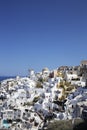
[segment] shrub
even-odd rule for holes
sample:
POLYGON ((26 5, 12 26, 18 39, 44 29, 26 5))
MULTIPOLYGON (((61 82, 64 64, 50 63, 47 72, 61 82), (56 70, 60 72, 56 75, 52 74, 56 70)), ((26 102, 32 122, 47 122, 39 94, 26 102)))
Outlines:
POLYGON ((37 96, 39 97, 34 97, 33 102, 36 103, 39 99, 41 97, 37 96))
POLYGON ((70 91, 74 89, 75 87, 72 85, 70 85, 66 90, 66 91, 70 91))
POLYGON ((37 81, 36 88, 43 88, 43 86, 41 82, 37 81))
POLYGON ((65 84, 67 87, 71 85, 71 82, 67 82, 66 80, 65 84))
POLYGON ((37 80, 42 83, 44 82, 44 79, 41 77, 37 80))

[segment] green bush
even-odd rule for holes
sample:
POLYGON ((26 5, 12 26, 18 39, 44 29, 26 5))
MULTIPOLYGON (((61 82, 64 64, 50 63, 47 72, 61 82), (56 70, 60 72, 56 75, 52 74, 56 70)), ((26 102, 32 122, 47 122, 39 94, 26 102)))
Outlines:
POLYGON ((44 79, 41 77, 37 80, 42 83, 44 82, 44 79))
POLYGON ((70 91, 74 89, 75 87, 72 85, 70 85, 66 90, 66 91, 70 91))
POLYGON ((43 87, 42 83, 38 81, 36 85, 36 88, 43 88, 43 87))
POLYGON ((39 99, 41 97, 37 96, 39 97, 35 97, 33 100, 34 103, 36 103, 39 99))

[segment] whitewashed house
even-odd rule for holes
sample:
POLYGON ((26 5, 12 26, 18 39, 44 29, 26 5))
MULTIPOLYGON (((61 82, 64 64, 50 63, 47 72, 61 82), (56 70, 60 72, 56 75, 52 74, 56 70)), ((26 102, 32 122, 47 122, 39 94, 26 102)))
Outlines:
POLYGON ((5 110, 1 111, 3 116, 3 120, 8 120, 6 119, 13 120, 14 118, 14 111, 9 109, 7 110, 5 110))
POLYGON ((18 95, 19 93, 18 97, 21 98, 26 98, 26 91, 23 89, 18 89, 18 95))
POLYGON ((45 96, 45 101, 50 101, 52 97, 51 98, 51 93, 47 93, 46 91, 45 96))
POLYGON ((33 69, 29 69, 29 73, 28 77, 33 80, 35 80, 35 76, 36 78, 35 73, 33 69))
POLYGON ((0 128, 2 128, 3 124, 2 122, 2 118, 0 116, 0 128))
POLYGON ((21 116, 22 118, 21 111, 21 110, 17 108, 14 108, 14 120, 21 119, 22 119, 21 116))
POLYGON ((77 76, 79 75, 75 74, 68 73, 66 71, 65 78, 67 81, 71 81, 73 79, 77 79, 79 77, 77 76))
POLYGON ((49 76, 50 72, 48 68, 44 68, 43 70, 42 68, 42 76, 43 78, 47 78, 49 76))
POLYGON ((49 78, 48 81, 50 84, 54 83, 55 79, 56 78, 49 78))
POLYGON ((4 101, 0 100, 0 112, 2 110, 3 106, 3 102, 4 101))

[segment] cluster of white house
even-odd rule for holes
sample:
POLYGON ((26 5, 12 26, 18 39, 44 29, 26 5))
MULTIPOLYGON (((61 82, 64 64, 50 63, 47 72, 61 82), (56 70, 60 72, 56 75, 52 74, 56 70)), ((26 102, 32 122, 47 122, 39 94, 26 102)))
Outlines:
MULTIPOLYGON (((47 115, 49 111, 49 106, 50 108, 50 109, 57 108, 58 108, 58 105, 57 105, 52 102, 55 97, 59 92, 59 96, 61 96, 62 92, 62 89, 58 90, 56 86, 56 83, 60 81, 61 78, 58 78, 54 79, 48 81, 50 82, 46 82, 43 84, 43 88, 36 88, 36 82, 32 80, 27 77, 23 77, 25 78, 10 79, 3 81, 1 86, 0 101, 0 115, 1 123, 0 127, 2 128, 4 126, 3 121, 4 120, 15 120, 19 119, 22 120, 26 120, 32 118, 32 113, 36 113, 40 111, 42 111, 42 115, 43 117, 47 115), (32 105, 32 103, 35 98, 39 98, 39 100, 32 105), (26 112, 27 111, 29 112, 26 112)), ((39 119, 40 120, 42 121, 38 115, 38 122, 39 123, 40 123, 39 119)))
POLYGON ((78 81, 74 80, 75 79, 79 78, 78 77, 77 73, 71 73, 71 71, 65 71, 64 69, 64 79, 54 75, 56 74, 55 71, 51 74, 54 74, 53 77, 49 77, 50 71, 46 68, 42 70, 42 73, 39 73, 35 74, 35 72, 33 70, 29 70, 29 77, 17 77, 14 79, 8 79, 1 82, 0 91, 0 128, 9 128, 10 126, 11 130, 19 129, 18 130, 26 129, 24 130, 26 130, 30 128, 32 130, 36 129, 38 130, 42 123, 42 127, 44 125, 44 121, 45 117, 49 116, 54 114, 56 119, 60 120, 61 119, 71 119, 74 117, 81 117, 82 115, 82 111, 87 105, 87 88, 83 86, 85 86, 85 82, 83 81, 81 75, 78 81), (63 111, 62 112, 62 108, 56 103, 54 101, 59 98, 63 95, 63 90, 62 88, 58 88, 57 86, 62 80, 66 80, 71 82, 71 84, 75 84, 82 87, 77 87, 79 88, 67 96, 66 101, 67 102, 65 102, 63 111), (37 83, 37 79, 41 77, 43 79, 49 76, 48 80, 43 82, 42 85, 44 86, 41 88, 37 88, 36 85, 37 83))

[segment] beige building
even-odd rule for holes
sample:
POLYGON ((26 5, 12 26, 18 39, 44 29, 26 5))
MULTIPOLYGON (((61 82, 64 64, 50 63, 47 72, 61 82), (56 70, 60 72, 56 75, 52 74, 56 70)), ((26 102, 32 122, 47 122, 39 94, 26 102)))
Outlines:
POLYGON ((82 60, 80 64, 82 66, 87 65, 87 60, 82 60))
POLYGON ((58 74, 57 70, 53 70, 50 74, 50 77, 53 78, 57 77, 58 75, 58 74))

